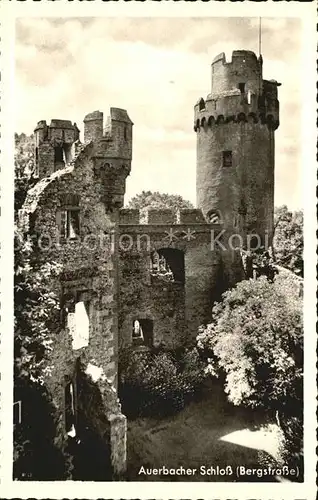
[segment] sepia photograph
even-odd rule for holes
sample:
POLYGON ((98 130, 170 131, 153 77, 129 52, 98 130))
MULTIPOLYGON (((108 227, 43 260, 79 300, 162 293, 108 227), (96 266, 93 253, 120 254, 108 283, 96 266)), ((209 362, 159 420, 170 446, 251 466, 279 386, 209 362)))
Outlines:
POLYGON ((303 78, 305 23, 301 17, 241 16, 205 17, 80 17, 72 16, 20 16, 14 20, 13 98, 14 168, 14 290, 12 472, 13 483, 55 484, 140 483, 170 483, 246 483, 269 484, 300 488, 310 468, 304 450, 305 369, 306 347, 304 239, 306 220, 303 149, 303 78))

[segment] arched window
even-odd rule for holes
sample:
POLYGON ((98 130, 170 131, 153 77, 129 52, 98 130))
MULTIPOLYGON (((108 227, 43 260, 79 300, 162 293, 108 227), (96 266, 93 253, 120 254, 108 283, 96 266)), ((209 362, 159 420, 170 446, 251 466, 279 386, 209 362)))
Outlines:
POLYGON ((137 318, 133 320, 132 335, 132 341, 134 345, 145 345, 149 347, 153 347, 153 320, 145 318, 137 318))
POLYGON ((221 214, 219 210, 211 209, 207 214, 208 222, 211 224, 220 224, 222 221, 221 214))
POLYGON ((184 252, 180 250, 172 248, 162 248, 157 251, 152 252, 151 257, 151 275, 159 279, 167 281, 174 282, 185 283, 185 277, 184 252))
POLYGON ((200 111, 205 109, 205 102, 203 98, 201 98, 199 102, 199 109, 200 111))

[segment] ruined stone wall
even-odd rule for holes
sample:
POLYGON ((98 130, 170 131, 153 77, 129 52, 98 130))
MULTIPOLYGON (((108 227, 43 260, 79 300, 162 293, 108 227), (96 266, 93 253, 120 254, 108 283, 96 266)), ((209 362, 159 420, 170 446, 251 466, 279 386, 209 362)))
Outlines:
POLYGON ((206 222, 200 210, 181 210, 179 216, 171 210, 150 210, 148 214, 148 224, 140 224, 140 214, 138 210, 120 210, 119 263, 119 334, 121 347, 132 344, 132 328, 134 319, 151 319, 154 323, 154 346, 162 343, 171 348, 186 344, 196 336, 198 326, 210 319, 212 303, 219 295, 222 285, 220 278, 220 256, 210 248, 211 230, 217 235, 221 229, 219 225, 211 225, 206 222), (185 268, 185 283, 167 282, 153 277, 151 273, 151 252, 164 248, 171 248, 183 251, 185 268))
POLYGON ((116 392, 117 382, 118 349, 117 290, 117 263, 112 244, 111 235, 116 233, 116 221, 118 217, 116 209, 109 214, 102 201, 105 189, 103 178, 96 169, 94 145, 89 145, 81 151, 74 164, 42 180, 29 193, 19 217, 31 234, 35 244, 36 255, 39 262, 57 262, 63 265, 63 271, 59 279, 52 283, 52 289, 61 296, 61 327, 52 344, 52 350, 48 364, 46 384, 53 398, 53 403, 60 412, 60 425, 57 431, 57 440, 63 441, 65 437, 64 392, 66 384, 72 380, 76 384, 79 361, 87 377, 91 378, 101 396, 102 411, 96 413, 102 417, 93 422, 89 417, 89 408, 78 401, 81 411, 88 413, 87 418, 100 436, 108 434, 113 444, 117 443, 117 448, 111 450, 116 463, 112 464, 116 474, 122 473, 125 467, 126 443, 120 439, 118 443, 115 436, 123 433, 125 428, 125 419, 121 414, 116 392), (75 296, 77 292, 85 292, 89 302, 89 344, 75 351, 72 347, 70 334, 63 311, 64 298, 70 294, 75 296), (80 233, 74 240, 60 235, 60 213, 72 203, 77 200, 79 212, 80 233))

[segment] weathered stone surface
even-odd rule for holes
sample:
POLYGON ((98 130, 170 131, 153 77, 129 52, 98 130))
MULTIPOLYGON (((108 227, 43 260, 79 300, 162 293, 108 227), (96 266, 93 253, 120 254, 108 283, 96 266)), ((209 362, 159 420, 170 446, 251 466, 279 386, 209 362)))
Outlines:
MULTIPOLYGON (((130 168, 131 157, 125 156, 127 169, 116 168, 116 164, 122 160, 119 153, 115 159, 113 153, 121 148, 111 143, 116 141, 116 136, 101 144, 98 137, 91 136, 92 141, 88 145, 77 147, 76 157, 65 167, 53 172, 52 143, 48 140, 38 141, 38 148, 41 176, 47 174, 29 191, 20 214, 20 224, 33 238, 35 256, 38 262, 57 262, 63 267, 59 278, 52 280, 51 287, 61 298, 61 319, 60 330, 53 340, 51 354, 44 369, 46 385, 52 397, 53 403, 61 417, 56 432, 56 440, 62 444, 67 440, 65 422, 65 386, 72 381, 76 394, 76 418, 80 429, 82 419, 101 442, 105 441, 105 451, 110 443, 109 455, 117 462, 111 465, 116 473, 125 469, 125 455, 121 441, 126 428, 114 425, 111 431, 110 420, 121 416, 120 406, 117 399, 118 333, 118 310, 116 302, 118 288, 117 275, 117 255, 111 242, 118 232, 118 211, 122 203, 125 190, 125 180, 130 168), (89 321, 89 341, 81 348, 72 349, 72 340, 68 326, 67 317, 70 305, 84 299, 89 321), (98 377, 90 377, 85 371, 87 366, 93 366, 98 377), (120 434, 119 438, 111 438, 111 434, 120 434), (87 404, 90 392, 93 399, 87 404), (118 452, 111 446, 120 446, 118 452), (79 386, 85 389, 78 392, 79 386), (105 167, 99 168, 101 162, 105 167)), ((73 130, 70 123, 53 119, 49 131, 50 138, 54 134, 54 138, 64 134, 64 129, 73 130)), ((41 122, 36 129, 43 130, 46 125, 41 122)))

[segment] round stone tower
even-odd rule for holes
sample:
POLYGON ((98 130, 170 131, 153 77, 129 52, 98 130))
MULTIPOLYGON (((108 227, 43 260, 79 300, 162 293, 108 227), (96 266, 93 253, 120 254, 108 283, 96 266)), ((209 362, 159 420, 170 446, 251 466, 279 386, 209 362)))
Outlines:
POLYGON ((263 80, 262 71, 262 57, 257 58, 253 52, 242 50, 232 52, 232 61, 227 63, 224 52, 217 56, 212 63, 212 85, 211 92, 204 101, 202 97, 195 106, 195 114, 194 129, 197 134, 197 174, 196 182, 197 206, 202 209, 205 216, 212 222, 218 221, 224 224, 224 228, 234 234, 240 234, 243 238, 248 234, 258 234, 263 245, 265 237, 270 244, 273 230, 274 196, 274 133, 279 124, 279 103, 277 97, 277 88, 280 84, 273 80, 263 80))

